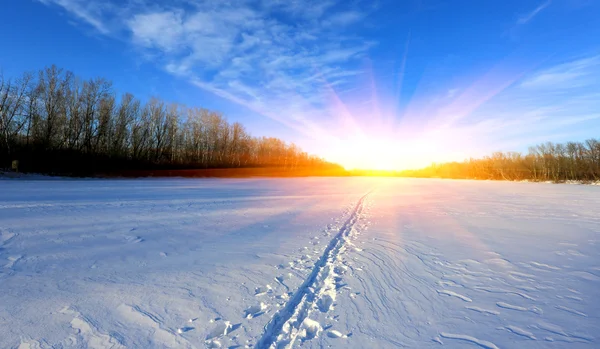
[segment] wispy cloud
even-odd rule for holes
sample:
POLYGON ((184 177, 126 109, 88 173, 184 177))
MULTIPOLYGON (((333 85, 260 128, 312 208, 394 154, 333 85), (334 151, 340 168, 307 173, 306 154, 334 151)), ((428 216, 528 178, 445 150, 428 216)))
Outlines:
POLYGON ((334 14, 328 18, 324 21, 324 25, 328 26, 339 27, 344 27, 358 22, 363 19, 364 13, 356 11, 345 11, 347 12, 342 12, 334 14))
POLYGON ((537 6, 533 11, 532 11, 522 15, 518 18, 517 23, 521 25, 529 22, 535 17, 543 10, 548 7, 551 3, 551 0, 549 0, 537 6))
POLYGON ((582 87, 597 83, 600 72, 600 55, 579 59, 557 65, 541 71, 525 79, 520 85, 524 88, 540 88, 560 90, 582 87))
POLYGON ((308 0, 304 2, 272 0, 195 1, 177 0, 167 4, 145 0, 130 0, 124 3, 108 2, 97 0, 38 0, 47 5, 57 5, 104 34, 118 37, 130 42, 145 56, 149 56, 168 72, 188 80, 198 87, 282 122, 305 133, 315 126, 310 121, 324 117, 328 110, 326 105, 330 89, 334 86, 341 88, 360 73, 358 63, 376 43, 349 32, 348 27, 361 25, 367 14, 361 10, 360 0, 348 4, 342 0, 308 0), (279 110, 276 117, 272 110, 279 110))
POLYGON ((111 5, 107 3, 95 3, 82 0, 37 0, 46 5, 55 5, 61 7, 68 12, 80 20, 90 25, 102 34, 107 34, 111 31, 106 25, 101 18, 103 16, 103 12, 107 10, 111 5))

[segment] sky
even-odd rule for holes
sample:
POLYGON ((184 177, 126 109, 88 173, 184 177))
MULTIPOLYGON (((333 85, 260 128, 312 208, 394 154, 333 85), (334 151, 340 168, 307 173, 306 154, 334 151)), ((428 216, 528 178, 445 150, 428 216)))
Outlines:
POLYGON ((527 151, 529 146, 544 142, 580 141, 600 135, 600 1, 591 0, 507 0, 503 1, 455 0, 138 0, 3 0, 0 27, 0 68, 5 76, 13 76, 55 64, 84 78, 103 77, 110 79, 118 93, 131 92, 143 101, 157 95, 168 101, 222 111, 229 121, 241 121, 254 136, 273 136, 296 144, 307 151, 351 168, 400 169, 422 167, 434 162, 452 161, 489 154, 494 151, 527 151))

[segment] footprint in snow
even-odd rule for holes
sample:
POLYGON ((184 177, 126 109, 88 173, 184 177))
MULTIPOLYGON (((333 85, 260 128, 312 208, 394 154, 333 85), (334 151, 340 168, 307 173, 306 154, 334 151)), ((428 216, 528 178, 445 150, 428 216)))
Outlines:
POLYGON ((250 319, 263 315, 268 306, 264 303, 262 302, 258 303, 260 304, 254 305, 245 310, 245 314, 244 317, 248 319, 250 319))
POLYGON ((145 241, 144 239, 138 236, 125 236, 125 242, 135 244, 140 243, 145 241))
POLYGON ((231 333, 240 327, 241 327, 241 323, 239 324, 232 325, 230 321, 225 321, 220 323, 219 323, 207 334, 206 339, 208 341, 227 335, 231 333))
POLYGON ((302 324, 302 328, 297 336, 303 341, 310 340, 316 338, 323 329, 320 323, 316 321, 306 318, 302 324))
POLYGON ((272 287, 269 285, 267 285, 263 287, 259 287, 255 288, 255 296, 260 296, 268 293, 272 293, 272 287))
POLYGON ((342 334, 342 333, 336 330, 330 330, 332 331, 328 331, 327 336, 330 338, 347 338, 347 336, 342 334))
POLYGON ((15 264, 23 258, 23 256, 22 255, 18 255, 16 256, 10 256, 7 258, 8 262, 4 267, 9 269, 14 267, 15 264))
POLYGON ((220 348, 222 347, 220 342, 217 340, 213 340, 209 341, 206 341, 207 347, 208 348, 220 348))
POLYGON ((290 290, 288 286, 287 285, 284 281, 285 281, 285 277, 284 275, 280 275, 280 276, 275 277, 275 281, 286 288, 287 292, 288 291, 290 290))
POLYGON ((194 330, 195 328, 190 326, 186 326, 186 327, 179 328, 178 327, 177 332, 180 334, 194 330))
POLYGON ((335 294, 334 292, 330 292, 330 293, 322 295, 317 301, 317 306, 320 311, 324 313, 329 311, 331 308, 335 300, 335 294))

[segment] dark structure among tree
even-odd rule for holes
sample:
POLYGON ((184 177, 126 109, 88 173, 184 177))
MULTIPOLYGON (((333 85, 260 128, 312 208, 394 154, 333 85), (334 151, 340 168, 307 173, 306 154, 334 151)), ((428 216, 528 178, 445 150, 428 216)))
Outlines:
POLYGON ((0 168, 9 168, 12 160, 19 159, 19 170, 26 171, 81 175, 145 169, 223 168, 273 167, 281 170, 294 171, 305 169, 340 169, 337 165, 328 163, 276 138, 257 138, 249 135, 241 123, 230 124, 220 113, 199 108, 188 108, 175 104, 168 104, 156 97, 143 104, 129 93, 117 98, 110 82, 100 78, 83 81, 70 72, 51 66, 35 74, 27 73, 16 79, 8 79, 0 75, 0 168))
POLYGON ((529 152, 525 155, 515 152, 497 152, 481 159, 471 159, 467 161, 441 164, 434 164, 424 169, 402 172, 401 176, 450 178, 461 179, 549 181, 560 182, 571 180, 586 181, 600 181, 600 141, 596 139, 590 139, 583 142, 569 142, 565 144, 555 144, 550 142, 529 148, 529 152))

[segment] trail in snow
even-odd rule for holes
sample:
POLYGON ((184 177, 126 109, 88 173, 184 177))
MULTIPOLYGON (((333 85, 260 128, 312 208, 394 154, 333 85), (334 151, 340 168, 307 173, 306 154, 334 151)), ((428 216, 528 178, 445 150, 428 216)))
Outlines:
MULTIPOLYGON (((370 193, 366 193, 359 201, 348 219, 329 243, 321 256, 314 265, 312 271, 281 310, 274 314, 266 326, 262 335, 256 344, 256 348, 278 348, 291 347, 299 336, 305 339, 311 339, 317 336, 322 330, 321 324, 308 318, 311 312, 317 309, 323 312, 328 312, 335 298, 336 291, 333 278, 335 277, 334 264, 344 244, 362 215, 364 203, 370 193)), ((340 337, 333 330, 329 336, 340 337)))

